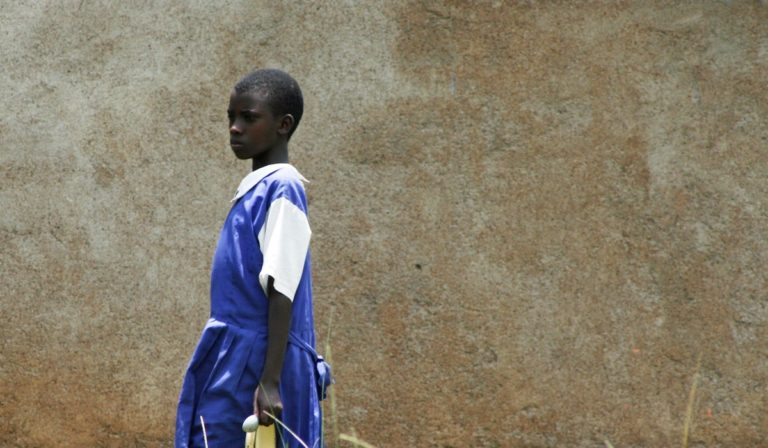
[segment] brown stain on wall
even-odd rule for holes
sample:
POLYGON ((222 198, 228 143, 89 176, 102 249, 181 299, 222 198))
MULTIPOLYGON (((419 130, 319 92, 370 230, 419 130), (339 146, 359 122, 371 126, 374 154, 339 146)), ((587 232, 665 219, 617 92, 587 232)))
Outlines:
MULTIPOLYGON (((423 243, 433 261, 430 271, 444 286, 413 294, 417 308, 433 323, 424 338, 434 341, 426 352, 413 353, 419 360, 413 372, 447 385, 450 408, 462 414, 462 426, 476 431, 447 431, 445 441, 432 434, 412 434, 409 440, 419 446, 433 442, 508 446, 526 439, 536 444, 566 443, 556 435, 578 431, 580 425, 604 428, 591 435, 597 444, 605 433, 616 443, 663 445, 675 441, 691 373, 690 362, 700 350, 716 364, 732 364, 717 345, 732 342, 733 310, 724 298, 733 293, 733 272, 721 268, 736 256, 732 245, 719 242, 739 221, 709 211, 724 208, 727 185, 701 182, 715 166, 699 151, 697 139, 707 139, 720 105, 700 102, 714 88, 701 75, 707 65, 695 51, 708 52, 700 43, 708 29, 701 22, 723 24, 715 11, 677 10, 660 23, 657 10, 628 11, 626 5, 591 9, 526 5, 499 7, 428 1, 407 7, 398 17, 401 31, 395 47, 400 71, 423 88, 426 96, 386 105, 356 126, 357 139, 342 153, 351 163, 386 171, 409 169, 418 174, 409 183, 408 206, 396 215, 417 228, 393 227, 387 242, 402 238, 423 243), (495 415, 513 415, 531 401, 549 413, 553 426, 490 441, 477 435, 485 430, 498 434, 505 423, 495 415), (680 146, 668 187, 660 184, 654 160, 660 137, 680 146), (483 375, 469 355, 480 346, 491 349, 499 338, 519 343, 498 347, 506 361, 483 375), (535 387, 498 393, 492 385, 522 371, 536 377, 535 387), (652 102, 654 83, 673 84, 678 92, 665 91, 667 105, 652 102), (646 123, 660 114, 682 123, 674 128, 663 122, 665 137, 646 123), (498 287, 516 276, 538 289, 498 287), (702 234, 713 230, 711 222, 718 222, 710 247, 702 247, 702 234), (669 411, 658 413, 660 383, 670 392, 661 402, 669 411), (494 284, 487 272, 499 272, 503 280, 494 284), (548 439, 536 439, 536 431, 555 433, 548 439), (476 394, 473 381, 483 383, 476 394)), ((425 402, 405 418, 438 420, 445 407, 425 402)), ((757 155, 757 141, 743 148, 757 155)), ((750 79, 765 71, 758 63, 750 79)), ((757 427, 759 421, 744 420, 745 427, 757 427)), ((414 327, 425 324, 402 317, 414 327)))
POLYGON ((296 164, 309 179, 319 337, 331 334, 340 426, 379 446, 600 446, 606 437, 616 446, 671 446, 678 442, 696 356, 703 358, 692 442, 706 446, 759 446, 765 443, 766 334, 766 198, 767 9, 758 2, 691 4, 620 4, 413 2, 391 5, 229 3, 226 7, 169 4, 167 9, 111 7, 88 1, 65 6, 43 3, 0 14, 4 29, 15 36, 0 47, 7 72, 0 125, 3 148, 2 176, 3 312, 15 325, 3 327, 0 360, 0 445, 31 446, 51 443, 52 432, 36 424, 45 418, 66 446, 169 446, 180 377, 206 317, 209 261, 233 188, 248 168, 233 161, 226 146, 225 101, 232 83, 254 65, 280 65, 297 75, 305 90, 308 112, 291 148, 296 164))

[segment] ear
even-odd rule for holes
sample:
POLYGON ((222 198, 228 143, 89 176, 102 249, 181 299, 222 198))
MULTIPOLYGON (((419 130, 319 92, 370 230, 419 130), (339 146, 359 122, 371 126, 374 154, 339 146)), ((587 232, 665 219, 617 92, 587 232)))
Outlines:
POLYGON ((280 120, 278 131, 279 134, 284 135, 288 135, 293 128, 295 122, 294 117, 290 114, 285 114, 280 120))

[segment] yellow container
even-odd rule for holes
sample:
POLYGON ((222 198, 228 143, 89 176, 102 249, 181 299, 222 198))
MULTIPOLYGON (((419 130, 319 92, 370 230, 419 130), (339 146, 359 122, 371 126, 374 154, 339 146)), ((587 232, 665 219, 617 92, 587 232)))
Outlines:
POLYGON ((269 426, 259 425, 255 432, 246 433, 246 437, 245 448, 276 448, 275 423, 269 426))

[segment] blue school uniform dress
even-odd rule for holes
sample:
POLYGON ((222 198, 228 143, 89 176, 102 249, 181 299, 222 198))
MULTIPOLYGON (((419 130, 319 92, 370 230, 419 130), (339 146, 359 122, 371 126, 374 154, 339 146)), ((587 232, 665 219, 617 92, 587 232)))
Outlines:
MULTIPOLYGON (((232 208, 223 226, 213 260, 211 280, 211 314, 186 372, 178 404, 175 444, 176 448, 204 447, 202 415, 209 448, 232 448, 244 446, 245 434, 241 428, 243 420, 253 413, 253 399, 264 365, 267 344, 268 300, 265 291, 269 277, 274 278, 273 287, 292 301, 291 334, 311 346, 315 347, 310 266, 309 243, 311 233, 307 216, 307 203, 301 174, 290 164, 274 164, 257 169, 243 179, 237 191, 232 208)), ((314 356, 293 341, 288 341, 281 378, 280 391, 284 406, 281 421, 310 447, 321 446, 321 416, 316 387, 314 356)), ((297 447, 302 446, 288 432, 278 427, 279 446, 297 447)))

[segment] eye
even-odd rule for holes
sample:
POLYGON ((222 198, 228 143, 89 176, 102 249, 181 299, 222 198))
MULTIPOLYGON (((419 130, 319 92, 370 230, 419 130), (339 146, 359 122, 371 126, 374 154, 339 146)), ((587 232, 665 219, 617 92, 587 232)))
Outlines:
POLYGON ((248 123, 252 123, 257 118, 256 114, 253 113, 249 111, 243 111, 242 114, 243 119, 248 123))

